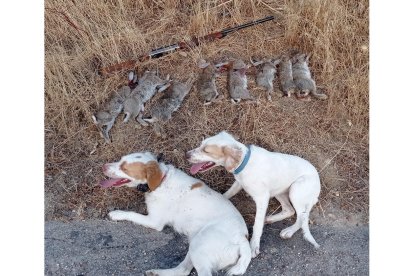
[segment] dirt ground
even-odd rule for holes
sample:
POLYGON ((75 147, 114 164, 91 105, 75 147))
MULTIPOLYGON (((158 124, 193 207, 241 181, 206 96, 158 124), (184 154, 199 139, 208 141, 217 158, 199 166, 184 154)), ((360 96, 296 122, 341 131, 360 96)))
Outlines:
MULTIPOLYGON (((123 155, 137 151, 150 151, 164 154, 166 161, 188 172, 190 165, 184 160, 184 152, 197 146, 203 138, 225 130, 235 135, 245 144, 255 144, 271 150, 300 156, 310 161, 320 172, 322 188, 318 203, 311 212, 311 227, 367 227, 369 220, 369 102, 368 74, 369 70, 368 1, 236 1, 177 1, 96 1, 88 0, 80 2, 58 0, 45 2, 45 225, 53 225, 53 221, 71 222, 80 220, 105 219, 108 212, 114 209, 132 210, 145 213, 143 195, 132 189, 102 189, 97 184, 104 177, 100 169, 104 163, 118 160, 123 155), (258 105, 246 104, 234 105, 229 102, 225 74, 217 78, 218 89, 228 100, 204 107, 194 88, 166 127, 167 138, 158 138, 151 127, 145 128, 131 121, 124 125, 120 115, 111 131, 112 143, 108 144, 100 137, 91 117, 105 102, 116 88, 127 83, 126 72, 120 72, 106 78, 95 74, 99 68, 137 57, 155 48, 264 17, 274 14, 275 20, 232 34, 221 40, 203 44, 183 54, 175 53, 140 64, 136 69, 139 74, 145 69, 158 69, 162 76, 170 74, 173 79, 186 80, 189 76, 198 74, 197 61, 202 58, 216 62, 230 56, 240 57, 247 63, 250 57, 276 57, 294 49, 311 54, 310 67, 317 84, 329 95, 327 100, 298 101, 294 98, 275 98, 269 102, 264 91, 256 86, 253 76, 249 76, 249 87, 253 96, 260 100, 258 105)), ((221 168, 197 176, 217 191, 226 192, 233 180, 231 175, 221 168)), ((242 214, 248 225, 252 225, 255 212, 254 202, 242 191, 232 201, 242 214)), ((270 202, 268 213, 276 212, 280 206, 274 198, 270 202)), ((160 95, 146 105, 147 112, 160 95)), ((304 253, 298 249, 291 254, 304 253)), ((338 260, 347 253, 338 254, 338 260)))
MULTIPOLYGON (((177 234, 170 228, 166 228, 161 232, 124 222, 117 223, 100 220, 89 220, 64 223, 55 221, 46 223, 45 256, 46 256, 45 275, 89 275, 93 276, 116 275, 142 275, 147 270, 158 268, 170 268, 179 264, 183 259, 188 249, 188 244, 186 238, 177 234)), ((317 226, 311 228, 314 237, 322 245, 317 251, 297 233, 289 240, 282 240, 278 234, 285 224, 281 222, 265 226, 262 239, 261 254, 253 259, 244 275, 250 276, 257 275, 369 275, 368 248, 368 226, 350 227, 317 226)), ((226 275, 221 270, 217 275, 226 275)), ((190 275, 197 275, 194 269, 190 275)))

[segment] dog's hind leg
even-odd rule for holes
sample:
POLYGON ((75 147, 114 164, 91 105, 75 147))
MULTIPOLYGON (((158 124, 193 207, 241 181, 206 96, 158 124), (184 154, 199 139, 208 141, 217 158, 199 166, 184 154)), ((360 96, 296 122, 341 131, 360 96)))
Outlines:
POLYGON ((240 275, 244 274, 251 260, 251 250, 249 242, 245 239, 240 242, 239 252, 238 252, 240 256, 236 264, 229 269, 226 273, 226 276, 233 275, 240 275))
POLYGON ((157 269, 146 271, 145 274, 147 276, 156 276, 154 275, 161 276, 185 276, 189 275, 193 267, 189 253, 188 252, 185 258, 177 267, 169 269, 157 269))
POLYGON ((297 219, 295 223, 291 226, 282 230, 280 236, 285 239, 292 237, 295 232, 302 228, 304 238, 316 248, 320 248, 318 244, 315 240, 310 232, 309 227, 309 214, 311 209, 316 202, 319 195, 320 190, 320 186, 318 184, 320 178, 308 177, 301 177, 292 184, 289 190, 289 197, 295 210, 297 214, 297 219), (314 185, 315 182, 318 185, 314 185))
POLYGON ((212 274, 211 270, 212 270, 210 262, 208 258, 202 258, 200 254, 199 254, 196 253, 195 255, 193 251, 191 257, 195 269, 196 269, 198 275, 201 276, 212 276, 212 274))
POLYGON ((212 270, 208 263, 206 261, 205 263, 201 262, 200 261, 198 258, 196 263, 194 263, 194 266, 196 270, 198 275, 201 276, 212 276, 212 270))
POLYGON ((284 193, 279 195, 275 196, 278 201, 280 202, 282 209, 282 211, 274 215, 268 216, 266 217, 265 222, 266 223, 271 223, 283 220, 294 215, 295 214, 295 210, 291 204, 290 202, 288 193, 284 193))

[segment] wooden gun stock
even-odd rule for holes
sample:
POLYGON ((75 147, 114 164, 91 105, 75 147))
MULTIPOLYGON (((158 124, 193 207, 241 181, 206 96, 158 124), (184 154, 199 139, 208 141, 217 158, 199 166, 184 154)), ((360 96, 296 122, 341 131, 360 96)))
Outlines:
POLYGON ((150 57, 149 55, 146 55, 142 56, 136 60, 129 60, 121 63, 106 67, 102 68, 99 70, 99 74, 103 76, 107 76, 111 74, 119 71, 123 71, 130 70, 134 69, 136 65, 138 62, 142 62, 149 59, 150 57))
POLYGON ((136 60, 129 60, 124 62, 110 66, 102 68, 99 70, 99 74, 103 76, 107 76, 111 74, 112 73, 120 71, 133 69, 138 61, 136 60))

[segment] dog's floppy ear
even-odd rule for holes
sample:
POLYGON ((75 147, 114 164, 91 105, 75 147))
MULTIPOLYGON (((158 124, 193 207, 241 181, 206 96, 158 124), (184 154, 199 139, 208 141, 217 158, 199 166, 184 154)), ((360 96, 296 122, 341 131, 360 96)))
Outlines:
POLYGON ((155 161, 151 161, 146 164, 146 177, 150 190, 153 191, 158 188, 158 187, 161 183, 162 177, 162 173, 157 162, 155 161))
POLYGON ((224 146, 223 148, 223 152, 225 156, 225 162, 224 166, 227 171, 234 171, 240 163, 241 161, 242 155, 242 151, 239 147, 235 146, 224 146))

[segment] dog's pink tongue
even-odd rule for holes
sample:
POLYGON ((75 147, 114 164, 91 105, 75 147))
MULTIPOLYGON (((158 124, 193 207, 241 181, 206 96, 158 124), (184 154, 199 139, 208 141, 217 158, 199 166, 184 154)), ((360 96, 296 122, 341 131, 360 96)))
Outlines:
POLYGON ((104 180, 100 182, 100 186, 104 188, 108 188, 108 187, 120 185, 125 183, 130 182, 130 180, 122 178, 120 179, 110 179, 104 180))
POLYGON ((194 175, 195 174, 201 170, 201 168, 208 162, 204 162, 200 163, 197 163, 191 166, 190 171, 190 173, 194 175))

